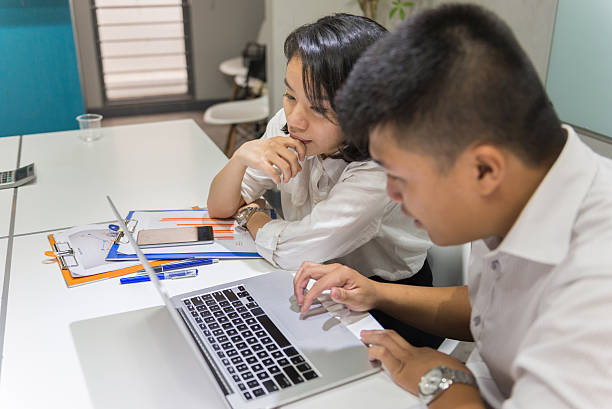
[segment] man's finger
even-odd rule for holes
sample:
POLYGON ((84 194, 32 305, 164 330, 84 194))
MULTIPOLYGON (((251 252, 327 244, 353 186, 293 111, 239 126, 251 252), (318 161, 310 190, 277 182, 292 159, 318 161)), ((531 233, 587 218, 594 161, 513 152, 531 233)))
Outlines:
POLYGON ((403 365, 402 361, 399 359, 386 348, 383 346, 377 345, 373 345, 368 348, 368 357, 370 361, 378 360, 387 368, 392 375, 398 373, 401 369, 403 365))
POLYGON ((361 332, 361 340, 367 345, 372 345, 381 346, 388 350, 393 355, 398 358, 406 353, 406 351, 414 347, 412 346, 393 330, 365 330, 361 332))

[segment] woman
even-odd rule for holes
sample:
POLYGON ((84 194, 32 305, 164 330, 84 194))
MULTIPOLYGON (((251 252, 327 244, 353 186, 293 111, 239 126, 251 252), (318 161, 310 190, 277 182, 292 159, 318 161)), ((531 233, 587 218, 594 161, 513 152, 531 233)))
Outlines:
MULTIPOLYGON (((383 27, 367 18, 345 14, 335 14, 298 28, 287 37, 284 47, 287 64, 283 108, 269 121, 264 137, 243 144, 233 155, 211 184, 208 201, 209 214, 214 217, 235 217, 252 235, 259 253, 274 265, 284 269, 296 270, 304 260, 320 262, 338 261, 374 279, 421 285, 431 285, 431 272, 426 262, 426 251, 431 245, 426 232, 415 227, 413 221, 401 215, 401 207, 386 196, 386 176, 382 168, 368 158, 368 147, 347 144, 336 119, 334 108, 334 97, 362 52, 387 32, 383 27), (276 185, 280 189, 283 219, 273 220, 263 210, 265 203, 261 198, 263 193, 276 185)), ((378 316, 379 320, 384 327, 386 317, 378 316)), ((410 334, 409 340, 420 343, 410 334)))

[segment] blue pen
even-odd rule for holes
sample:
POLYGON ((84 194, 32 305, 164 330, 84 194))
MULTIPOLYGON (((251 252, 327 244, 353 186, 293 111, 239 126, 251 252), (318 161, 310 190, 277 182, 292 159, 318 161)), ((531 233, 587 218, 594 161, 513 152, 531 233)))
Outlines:
MULTIPOLYGON (((194 277, 198 275, 198 270, 194 268, 192 269, 187 269, 178 271, 174 271, 162 273, 158 273, 157 276, 159 280, 172 279, 194 277)), ((125 277, 120 279, 120 284, 126 284, 144 282, 150 281, 150 277, 146 274, 130 277, 125 277)))
MULTIPOLYGON (((185 261, 181 262, 171 263, 153 267, 153 270, 158 273, 161 272, 183 269, 204 265, 212 264, 218 262, 218 259, 204 258, 200 259, 189 259, 185 261)), ((144 269, 137 271, 140 272, 145 271, 144 269)))

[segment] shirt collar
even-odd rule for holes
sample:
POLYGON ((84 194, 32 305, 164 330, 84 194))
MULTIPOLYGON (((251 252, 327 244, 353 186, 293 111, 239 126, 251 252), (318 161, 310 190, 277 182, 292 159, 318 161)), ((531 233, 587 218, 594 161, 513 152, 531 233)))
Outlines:
POLYGON ((541 263, 556 265, 563 260, 569 249, 573 226, 583 199, 587 192, 595 175, 597 167, 593 152, 579 139, 573 128, 564 125, 567 135, 566 143, 561 153, 523 209, 517 220, 496 250, 541 263))

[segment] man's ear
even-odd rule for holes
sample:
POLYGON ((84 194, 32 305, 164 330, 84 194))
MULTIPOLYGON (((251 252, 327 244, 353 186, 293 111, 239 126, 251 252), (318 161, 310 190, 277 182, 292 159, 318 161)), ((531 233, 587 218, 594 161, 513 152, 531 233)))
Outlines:
POLYGON ((487 144, 483 144, 471 148, 471 152, 473 172, 473 181, 481 195, 488 196, 495 192, 501 184, 506 174, 506 159, 503 151, 493 145, 487 144))

